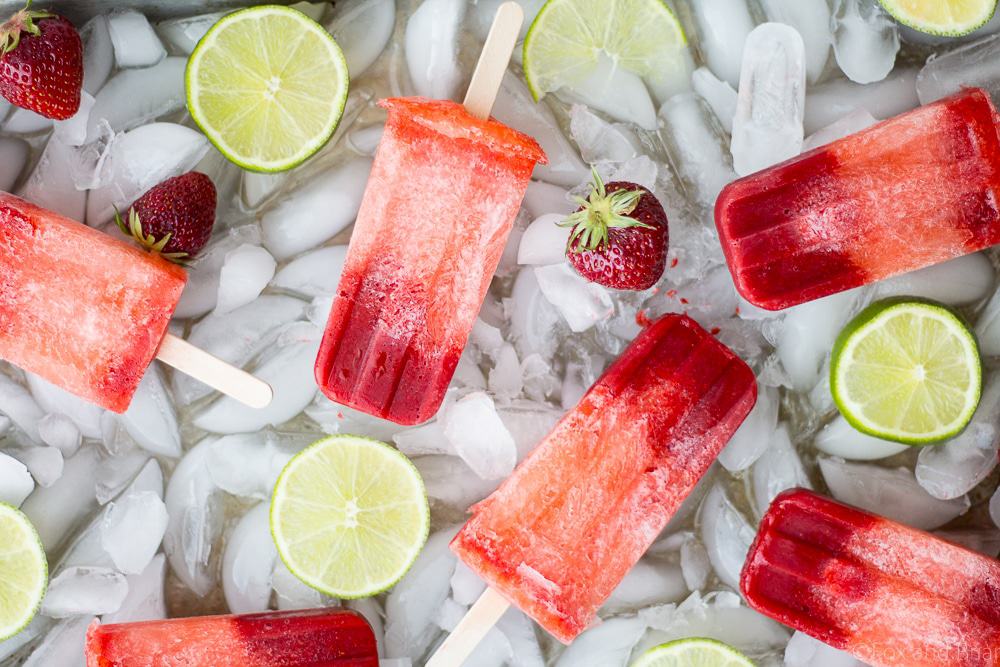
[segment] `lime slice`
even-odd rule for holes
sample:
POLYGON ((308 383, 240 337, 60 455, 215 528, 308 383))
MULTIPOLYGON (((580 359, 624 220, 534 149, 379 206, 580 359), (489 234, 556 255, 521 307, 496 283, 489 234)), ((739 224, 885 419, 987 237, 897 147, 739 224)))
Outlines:
POLYGON ((662 0, 548 0, 534 20, 525 39, 523 50, 523 62, 526 79, 536 101, 548 92, 581 83, 598 67, 602 52, 616 65, 648 80, 659 80, 668 72, 685 67, 686 38, 678 19, 662 0))
POLYGON ((734 648, 715 640, 702 638, 687 638, 673 641, 651 648, 632 663, 631 667, 753 667, 753 663, 745 656, 734 648))
POLYGON ((950 438, 962 431, 974 414, 980 399, 982 370, 978 347, 972 332, 952 311, 935 302, 891 299, 871 305, 850 322, 840 334, 834 347, 831 368, 831 390, 841 413, 858 430, 873 436, 906 444, 927 444, 950 438))
POLYGON ((38 535, 28 518, 16 508, 0 502, 0 642, 18 633, 31 621, 38 609, 46 591, 48 570, 45 553, 38 535))
POLYGON ((880 0, 883 7, 899 22, 918 31, 938 36, 959 36, 968 34, 981 27, 993 17, 997 6, 997 0, 880 0))
POLYGON ((235 12, 220 19, 199 42, 189 60, 186 73, 187 106, 193 118, 212 142, 229 160, 246 169, 263 172, 283 171, 300 164, 327 143, 342 117, 349 85, 347 65, 341 50, 329 33, 305 14, 287 7, 264 5, 235 12))
POLYGON ((291 572, 308 585, 326 594, 340 598, 369 597, 390 588, 405 574, 424 545, 429 532, 429 509, 422 479, 410 460, 384 442, 341 434, 318 441, 295 456, 286 466, 276 484, 271 503, 271 531, 281 557, 291 572))

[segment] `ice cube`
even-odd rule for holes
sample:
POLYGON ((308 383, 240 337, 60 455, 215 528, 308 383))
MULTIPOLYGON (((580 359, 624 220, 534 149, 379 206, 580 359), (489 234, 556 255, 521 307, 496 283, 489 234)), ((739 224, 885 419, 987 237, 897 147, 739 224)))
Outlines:
POLYGON ((486 589, 486 583, 460 560, 450 581, 452 597, 457 604, 467 607, 475 603, 486 589))
POLYGON ((400 451, 409 457, 421 456, 433 454, 455 454, 454 447, 445 436, 442 421, 438 419, 417 427, 408 429, 394 435, 392 439, 400 451))
POLYGON ((502 400, 507 401, 514 399, 522 392, 524 385, 524 376, 519 358, 513 345, 505 343, 500 350, 493 368, 489 370, 488 385, 489 389, 492 394, 502 400))
POLYGON ((115 133, 132 129, 183 107, 185 102, 184 81, 187 59, 179 57, 168 57, 152 67, 135 70, 121 70, 107 82, 97 95, 87 123, 86 142, 95 141, 99 135, 99 122, 104 119, 115 133))
POLYGON ((752 495, 758 516, 763 516, 771 502, 780 492, 794 487, 813 488, 798 453, 791 443, 787 427, 783 424, 771 435, 770 444, 761 457, 755 462, 751 471, 752 495))
POLYGON ((3 131, 10 133, 27 135, 49 130, 53 127, 53 120, 40 115, 34 112, 24 108, 16 107, 3 123, 3 131))
POLYGON ((993 295, 977 319, 975 330, 981 353, 987 356, 1000 356, 1000 290, 997 290, 993 295))
POLYGON ((275 561, 275 567, 271 577, 272 586, 275 593, 278 610, 312 609, 324 606, 324 596, 304 583, 289 571, 280 558, 275 561))
POLYGON ((888 118, 912 109, 920 105, 916 89, 917 69, 912 67, 897 67, 881 82, 865 85, 842 79, 833 79, 809 89, 806 96, 805 113, 805 132, 810 134, 834 122, 857 109, 866 109, 873 117, 881 119, 888 118))
POLYGON ((86 211, 87 193, 77 188, 72 171, 66 167, 76 159, 77 149, 64 141, 60 136, 52 135, 30 174, 18 193, 24 199, 74 220, 83 221, 86 211))
MULTIPOLYGON (((53 136, 69 146, 79 147, 88 141, 88 131, 92 110, 96 102, 95 98, 85 91, 81 91, 80 105, 76 113, 71 118, 54 123, 53 136)), ((95 130, 95 139, 97 138, 95 130)))
POLYGON ((778 394, 775 389, 768 387, 759 389, 757 401, 747 417, 718 456, 718 460, 729 472, 738 472, 751 466, 764 452, 768 447, 777 425, 779 401, 778 394))
POLYGON ((189 56, 197 44, 210 28, 224 16, 227 12, 213 12, 213 13, 184 17, 162 21, 157 24, 157 30, 172 50, 189 56))
POLYGON ((227 493, 243 498, 262 500, 269 498, 280 474, 292 456, 310 442, 312 438, 307 434, 303 436, 277 433, 266 430, 247 434, 236 434, 223 437, 211 444, 207 464, 211 472, 211 477, 216 486, 227 493))
POLYGON ((277 264, 274 258, 263 247, 245 244, 227 253, 221 270, 215 312, 219 315, 224 315, 255 300, 274 276, 277 264))
POLYGON ((166 560, 164 554, 157 554, 142 572, 127 576, 128 592, 118 611, 103 616, 101 620, 106 624, 160 620, 166 618, 166 608, 164 596, 164 584, 166 572, 166 560))
POLYGON ((626 665, 633 648, 646 630, 646 622, 641 618, 633 616, 623 616, 608 619, 599 624, 588 629, 576 638, 573 642, 559 657, 554 667, 606 667, 610 665, 626 665))
POLYGON ((162 371, 157 364, 153 364, 147 370, 140 383, 128 409, 121 417, 121 421, 128 433, 140 447, 152 454, 172 458, 178 457, 182 454, 181 440, 177 418, 173 403, 164 382, 162 371))
POLYGON ((15 507, 20 507, 26 498, 30 495, 34 488, 34 481, 26 466, 21 462, 7 454, 0 453, 0 502, 6 503, 15 507))
MULTIPOLYGON (((642 150, 638 140, 634 134, 626 125, 609 123, 582 105, 572 105, 570 116, 570 130, 572 138, 580 148, 583 159, 590 164, 604 161, 621 162, 638 156, 642 150)), ((585 177, 577 180, 583 181, 585 177)))
POLYGON ((805 45, 806 64, 809 83, 815 83, 820 79, 826 68, 832 43, 830 8, 826 0, 761 0, 762 7, 769 21, 784 23, 796 29, 802 37, 805 45))
POLYGON ((591 70, 580 80, 572 81, 560 90, 560 95, 572 101, 581 102, 607 114, 616 120, 633 123, 646 130, 653 131, 657 128, 656 111, 648 90, 640 77, 616 63, 603 50, 597 53, 596 61, 591 70))
POLYGON ((842 118, 819 130, 807 137, 803 144, 803 152, 814 149, 867 128, 879 122, 865 109, 861 108, 852 111, 842 118))
MULTIPOLYGON (((481 41, 485 41, 499 6, 505 0, 476 0, 472 9, 473 14, 471 18, 475 35, 481 41)), ((544 4, 546 0, 516 0, 523 10, 525 17, 519 33, 519 40, 523 40, 526 36, 529 28, 535 17, 544 4)))
POLYGON ((709 68, 721 79, 736 87, 739 83, 741 65, 744 49, 744 44, 755 24, 751 16, 746 0, 696 0, 690 3, 697 29, 699 40, 699 47, 709 68))
POLYGON ((815 439, 815 445, 820 451, 842 459, 867 461, 885 458, 899 453, 908 450, 910 446, 881 439, 862 433, 856 429, 843 417, 838 415, 835 419, 818 432, 815 439))
POLYGON ((269 520, 270 502, 263 502, 250 509, 238 522, 228 538, 223 558, 222 573, 222 584, 228 608, 233 613, 265 612, 268 608, 272 590, 271 575, 278 557, 277 550, 270 533, 269 520))
POLYGON ((27 163, 30 150, 29 144, 22 139, 11 137, 0 137, 0 190, 11 192, 21 176, 27 163))
POLYGON ((576 209, 576 204, 569 200, 567 191, 562 187, 539 181, 531 181, 528 185, 524 200, 524 207, 532 218, 537 218, 545 214, 556 213, 566 215, 576 209))
POLYGON ((736 178, 725 132, 705 104, 696 93, 676 95, 661 108, 660 115, 664 123, 664 134, 681 178, 695 200, 705 208, 712 208, 723 187, 736 178))
POLYGON ((994 287, 996 275, 990 260, 982 253, 973 253, 908 273, 896 276, 876 283, 877 298, 883 298, 899 296, 914 296, 939 301, 956 307, 976 303, 990 295, 994 287))
POLYGON ((66 618, 71 616, 113 613, 119 609, 128 592, 128 585, 125 576, 108 568, 88 567, 70 567, 51 579, 40 612, 52 618, 66 618))
POLYGON ((274 277, 271 285, 310 297, 335 294, 347 255, 348 245, 340 245, 321 248, 307 253, 284 266, 274 277))
POLYGON ((689 594, 680 566, 643 559, 636 563, 610 595, 606 602, 602 605, 602 612, 615 613, 634 610, 656 604, 680 601, 689 594))
POLYGON ((510 475, 517 461, 517 449, 513 438, 500 418, 492 399, 483 392, 476 392, 464 397, 448 408, 443 417, 443 432, 453 449, 482 480, 500 480, 510 475))
POLYGON ((784 667, 867 667, 865 663, 858 660, 849 654, 834 648, 804 633, 796 631, 788 643, 784 653, 784 667))
POLYGON ((396 10, 395 0, 348 0, 336 4, 334 16, 327 24, 327 28, 343 51, 351 80, 357 79, 373 64, 384 50, 392 35, 395 24, 396 10))
POLYGON ((740 175, 747 175, 783 161, 800 153, 804 138, 803 122, 805 87, 805 52, 802 38, 795 29, 780 23, 766 23, 757 27, 748 35, 745 44, 737 108, 733 123, 732 150, 735 172, 740 175))
POLYGON ((424 0, 408 19, 405 32, 405 53, 410 78, 417 95, 433 99, 444 99, 455 98, 458 94, 463 74, 458 58, 460 31, 466 8, 465 0, 424 0))
MULTIPOLYGON (((9 638, 0 642, 0 662, 5 661, 10 657, 21 653, 21 649, 30 644, 40 636, 47 632, 54 623, 52 620, 40 615, 36 615, 28 625, 16 634, 9 638)), ((36 666, 39 661, 35 661, 36 666)))
POLYGON ((695 591, 705 588, 712 570, 711 562, 704 546, 693 534, 689 534, 682 544, 680 550, 680 564, 683 578, 688 589, 695 591))
POLYGON ((883 80, 893 68, 900 45, 897 25, 876 0, 834 0, 833 9, 834 50, 838 65, 848 78, 858 83, 866 84, 883 80))
POLYGON ((108 79, 114 66, 114 49, 110 34, 108 17, 104 15, 98 15, 86 23, 80 31, 84 46, 84 71, 83 90, 92 95, 96 95, 108 79))
POLYGON ((162 181, 190 170, 203 158, 209 148, 207 139, 201 133, 181 125, 160 122, 144 125, 126 133, 113 144, 109 157, 111 174, 109 182, 91 191, 87 203, 87 223, 96 226, 110 220, 116 207, 123 209, 130 205, 144 193, 162 181))
POLYGON ((735 590, 739 590, 739 576, 748 551, 755 535, 754 529, 732 503, 722 485, 717 483, 708 493, 699 509, 697 522, 700 526, 701 538, 716 574, 723 583, 735 590))
POLYGON ((148 67, 159 62, 166 56, 166 52, 156 33, 144 15, 136 11, 128 10, 108 15, 108 25, 116 62, 119 68, 148 67))
POLYGON ((381 140, 384 133, 384 124, 376 124, 356 129, 351 131, 346 137, 347 145, 359 155, 364 156, 373 157, 381 140))
POLYGON ((76 453, 82 443, 81 433, 73 421, 64 415, 63 414, 46 414, 39 422, 38 428, 41 441, 57 449, 65 456, 71 456, 76 453))
POLYGON ((331 401, 321 392, 317 392, 313 402, 306 408, 305 413, 318 424, 325 433, 361 433, 380 440, 391 440, 396 433, 402 431, 404 427, 389 421, 375 417, 349 407, 337 404, 331 401))
POLYGON ((910 470, 904 468, 890 469, 869 464, 848 462, 835 458, 820 457, 818 461, 823 477, 833 496, 843 502, 887 517, 904 524, 927 530, 939 527, 967 511, 970 506, 969 498, 965 496, 948 500, 940 500, 931 496, 919 484, 910 470))
POLYGON ((461 459, 455 456, 439 455, 430 455, 417 457, 412 461, 419 471, 424 482, 428 497, 438 501, 451 508, 464 512, 473 504, 485 498, 497 488, 499 480, 483 480, 461 459))
POLYGON ((160 546, 168 521, 165 505, 157 494, 148 492, 128 495, 116 502, 109 504, 102 520, 101 531, 101 542, 104 549, 110 556, 117 570, 126 574, 139 574, 149 565, 160 546))
POLYGON ((7 451, 26 466, 39 487, 49 488, 62 476, 64 469, 64 463, 62 452, 54 447, 48 446, 44 447, 23 447, 7 451))
POLYGON ((282 261, 324 243, 352 223, 357 215, 373 160, 358 156, 332 169, 326 170, 287 195, 282 201, 268 209, 261 218, 264 245, 277 260, 282 261), (311 221, 308 225, 301 224, 303 220, 311 221))
POLYGON ((255 224, 248 224, 232 228, 225 234, 217 236, 187 267, 188 281, 174 314, 174 318, 196 318, 210 312, 214 308, 217 299, 220 274, 227 253, 243 244, 259 245, 261 241, 260 228, 255 224))
POLYGON ((81 648, 85 643, 86 632, 89 626, 95 619, 90 616, 82 616, 63 620, 50 630, 21 666, 26 667, 85 667, 85 656, 81 648))
POLYGON ((786 312, 776 346, 776 351, 796 390, 807 391, 817 383, 824 360, 830 354, 836 337, 857 309, 865 294, 864 287, 835 294, 790 308, 786 312))
POLYGON ((503 77, 500 90, 491 113, 498 120, 536 139, 547 156, 548 164, 537 164, 534 171, 535 177, 552 184, 565 187, 575 187, 588 178, 588 170, 577 151, 564 135, 552 111, 544 101, 536 102, 520 77, 509 71, 503 77))
POLYGON ((533 269, 539 288, 547 300, 561 314, 572 331, 579 333, 587 330, 599 322, 607 321, 614 312, 614 305, 609 291, 600 285, 589 281, 578 274, 566 261, 560 263, 533 269))
POLYGON ((737 106, 738 95, 736 90, 729 83, 719 79, 706 67, 701 67, 692 72, 692 86, 694 90, 709 106, 716 116, 720 124, 727 133, 731 133, 737 106))
POLYGON ((1000 99, 1000 38, 1000 34, 996 34, 939 54, 932 54, 917 77, 917 93, 923 105, 951 95, 967 87, 983 87, 989 92, 995 101, 1000 99))
POLYGON ((149 461, 149 455, 144 450, 134 447, 126 451, 117 453, 103 460, 98 470, 96 482, 95 494, 99 504, 104 504, 117 496, 126 488, 149 461))
POLYGON ((99 407, 66 391, 31 373, 26 373, 26 379, 32 395, 42 409, 48 413, 64 415, 73 421, 84 437, 98 440, 101 436, 100 420, 104 411, 99 407))

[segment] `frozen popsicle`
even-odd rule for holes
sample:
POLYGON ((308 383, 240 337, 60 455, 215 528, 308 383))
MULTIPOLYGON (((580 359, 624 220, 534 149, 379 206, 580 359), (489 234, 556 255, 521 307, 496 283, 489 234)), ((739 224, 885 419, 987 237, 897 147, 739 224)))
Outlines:
POLYGON ((930 535, 799 488, 778 495, 764 516, 742 572, 741 589, 750 606, 772 618, 847 652, 876 667, 905 664, 909 667, 960 667, 1000 665, 1000 562, 930 535))
MULTIPOLYGON (((315 368, 316 382, 331 400, 404 425, 424 422, 437 412, 500 258, 535 164, 546 159, 535 140, 487 117, 499 84, 499 75, 484 105, 475 78, 464 106, 452 102, 410 98, 382 100, 388 116, 349 247, 348 255, 315 368)), ((488 41, 477 73, 486 65, 497 65, 488 41)), ((520 8, 513 2, 501 9, 515 12, 520 26, 520 8)), ((507 49, 498 72, 501 76, 511 52, 507 49)))
POLYGON ((473 515, 451 543, 456 555, 495 591, 525 612, 561 641, 568 643, 590 624, 600 606, 655 539, 747 415, 756 400, 755 376, 745 363, 689 317, 671 313, 647 327, 545 439, 492 495, 471 509, 473 515))
POLYGON ((237 397, 245 396, 240 389, 249 386, 251 395, 262 389, 270 401, 270 387, 167 334, 167 327, 188 278, 183 268, 84 225, 0 191, 0 357, 108 410, 124 412, 154 356, 180 367, 188 363, 195 376, 226 391, 209 377, 219 368, 223 381, 236 379, 230 390, 237 397))
POLYGON ((88 630, 86 644, 87 667, 317 667, 378 667, 376 640, 368 622, 356 612, 342 609, 317 609, 312 610, 201 617, 106 625, 95 621, 88 630))
POLYGON ((774 311, 941 262, 1000 243, 1000 136, 995 108, 984 90, 974 88, 906 113, 727 185, 717 201, 715 215, 720 239, 738 291, 752 304, 774 311))

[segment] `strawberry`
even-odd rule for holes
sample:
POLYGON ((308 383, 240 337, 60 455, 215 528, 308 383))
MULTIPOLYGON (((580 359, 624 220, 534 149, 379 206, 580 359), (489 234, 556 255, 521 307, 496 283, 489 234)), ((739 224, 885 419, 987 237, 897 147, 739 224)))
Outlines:
POLYGON ((662 206, 650 191, 639 185, 627 182, 612 182, 605 185, 596 171, 588 199, 577 197, 580 208, 559 225, 573 228, 566 249, 567 258, 580 274, 589 280, 614 289, 631 290, 643 290, 653 286, 663 274, 668 244, 668 221, 662 206))
POLYGON ((80 36, 74 26, 65 18, 48 12, 31 10, 29 0, 24 9, 16 13, 0 27, 0 94, 13 104, 56 120, 65 120, 75 115, 79 109, 83 79, 83 48, 80 36))
POLYGON ((190 172, 161 182, 141 196, 128 210, 128 226, 122 219, 121 215, 116 213, 115 220, 122 232, 133 237, 145 247, 169 260, 178 261, 192 258, 205 247, 210 237, 215 220, 217 197, 216 188, 209 177, 199 172, 190 172))

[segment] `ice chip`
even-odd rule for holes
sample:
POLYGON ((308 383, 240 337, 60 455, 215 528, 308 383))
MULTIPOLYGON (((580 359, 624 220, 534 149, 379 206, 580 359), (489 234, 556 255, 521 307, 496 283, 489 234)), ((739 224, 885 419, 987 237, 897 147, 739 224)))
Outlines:
POLYGON ((795 487, 812 488, 811 484, 798 453, 791 443, 786 425, 782 425, 773 433, 768 447, 754 464, 751 471, 752 495, 758 516, 763 516, 772 500, 782 491, 795 487))
POLYGON ((687 596, 688 590, 680 566, 643 559, 639 561, 625 576, 601 608, 605 612, 617 613, 624 611, 631 611, 657 604, 680 601, 687 596))
POLYGON ((83 89, 91 95, 96 95, 107 80, 114 66, 114 49, 110 34, 108 16, 99 14, 89 21, 81 28, 80 32, 84 47, 84 74, 83 89))
POLYGON ((732 503, 721 485, 716 484, 709 492, 702 503, 698 515, 698 522, 701 527, 701 537, 714 570, 721 581, 735 590, 739 589, 739 574, 755 533, 754 529, 732 503))
POLYGON ((692 72, 692 86, 694 90, 709 106, 716 116, 720 124, 727 133, 731 133, 734 119, 736 114, 738 97, 737 91, 728 83, 719 79, 706 67, 701 67, 692 72))
POLYGON ((424 0, 408 19, 405 32, 405 48, 406 60, 412 84, 418 96, 434 99, 450 99, 457 96, 463 75, 458 59, 460 31, 467 4, 464 0, 424 0))
POLYGON ((65 456, 71 456, 76 453, 82 443, 82 436, 75 423, 67 416, 56 413, 45 414, 38 424, 39 435, 42 442, 57 449, 65 456))
POLYGON ((274 277, 271 285, 310 297, 335 294, 346 258, 348 246, 338 245, 322 248, 303 254, 283 267, 274 277))
POLYGON ((931 55, 917 77, 917 92, 922 104, 926 104, 951 95, 967 87, 981 87, 987 89, 995 101, 1000 98, 1000 40, 1000 35, 996 34, 947 51, 931 55))
POLYGON ((714 74, 734 87, 738 86, 745 41, 755 25, 746 0, 698 0, 691 5, 700 43, 700 49, 704 56, 707 64, 714 74))
POLYGON ((675 96, 661 108, 660 115, 664 123, 664 134, 681 178, 695 200, 706 208, 712 208, 723 187, 737 178, 733 170, 731 154, 727 149, 728 141, 722 128, 698 95, 689 93, 675 96))
POLYGON ((57 482, 64 472, 64 459, 61 451, 54 447, 46 446, 44 447, 26 447, 9 450, 11 454, 27 467, 38 486, 45 488, 50 487, 57 482))
POLYGON ((876 124, 878 121, 863 107, 852 111, 843 117, 818 130, 805 139, 803 146, 803 152, 820 147, 876 124))
POLYGON ((119 609, 128 592, 128 583, 123 575, 108 568, 88 567, 72 567, 66 569, 51 580, 40 611, 47 616, 54 618, 65 618, 73 616, 112 613, 119 609))
POLYGON ((274 258, 263 247, 245 244, 227 253, 221 270, 215 310, 215 314, 224 315, 255 300, 274 276, 277 264, 274 258))
POLYGON ((533 268, 538 285, 548 302, 558 310, 572 331, 579 333, 589 329, 599 322, 605 321, 610 318, 614 311, 614 307, 610 293, 607 289, 580 276, 566 261, 557 264, 533 268))
POLYGON ((109 32, 118 68, 148 67, 157 63, 166 56, 166 52, 156 33, 143 14, 133 10, 129 10, 110 14, 108 22, 109 32))
POLYGON ((517 461, 517 449, 513 438, 500 418, 492 399, 484 393, 477 392, 462 398, 448 408, 444 416, 443 433, 455 451, 478 476, 485 480, 498 480, 506 478, 512 471, 517 461))
POLYGON ((327 28, 343 51, 351 80, 355 79, 365 72, 377 59, 387 45, 393 33, 396 15, 396 0, 349 0, 337 4, 332 18, 327 24, 327 28))
POLYGON ((155 492, 146 491, 127 495, 115 502, 109 504, 102 520, 101 529, 101 544, 112 560, 117 570, 126 574, 139 574, 149 565, 158 550, 167 526, 168 518, 166 508, 160 497, 155 492))
POLYGON ((186 58, 168 57, 151 67, 133 70, 121 70, 107 82, 96 96, 86 124, 85 138, 88 143, 99 138, 99 124, 103 119, 114 132, 126 131, 182 108, 185 102, 184 81, 186 58))
POLYGON ((875 118, 888 118, 912 109, 920 104, 916 89, 917 69, 912 67, 898 67, 880 82, 864 85, 843 78, 833 79, 809 89, 806 96, 805 119, 805 132, 810 134, 834 122, 856 109, 865 109, 875 118))
POLYGON ((163 374, 158 365, 154 364, 147 369, 128 409, 121 417, 121 421, 128 433, 140 447, 152 454, 172 458, 178 458, 182 452, 180 432, 176 412, 171 398, 164 381, 163 374))
POLYGON ((833 0, 834 49, 837 63, 848 78, 857 83, 866 84, 883 80, 893 68, 900 45, 897 25, 876 0, 833 0))
POLYGON ((271 577, 278 558, 277 550, 271 537, 269 523, 270 502, 262 502, 251 509, 239 521, 228 538, 222 564, 222 583, 228 608, 233 613, 248 613, 268 610, 272 590, 271 577))
POLYGON ((842 416, 838 415, 835 419, 818 432, 815 439, 815 446, 821 451, 829 455, 849 460, 875 460, 889 457, 909 449, 908 445, 884 440, 862 433, 856 429, 842 416))
POLYGON ((637 139, 626 125, 609 123, 582 105, 572 105, 570 113, 570 131, 574 140, 579 147, 584 161, 591 164, 604 161, 621 162, 638 156, 642 152, 637 139))
POLYGON ((166 571, 166 560, 164 554, 157 554, 141 573, 127 576, 128 592, 117 612, 103 615, 102 623, 114 623, 137 622, 151 620, 160 620, 166 618, 166 606, 164 596, 164 586, 166 571))
POLYGON ((719 455, 718 460, 729 472, 738 472, 751 466, 768 448, 777 425, 779 401, 777 391, 772 388, 764 388, 759 390, 757 401, 749 414, 719 455))
POLYGON ((796 29, 802 37, 805 45, 806 64, 809 82, 814 83, 820 79, 826 68, 832 43, 831 22, 831 13, 827 0, 761 0, 761 4, 769 21, 784 23, 796 29))
POLYGON ((607 114, 616 120, 629 123, 633 123, 650 132, 656 129, 656 111, 648 90, 640 77, 621 66, 617 66, 603 50, 597 53, 597 62, 586 76, 561 89, 560 93, 572 101, 579 101, 607 114))

